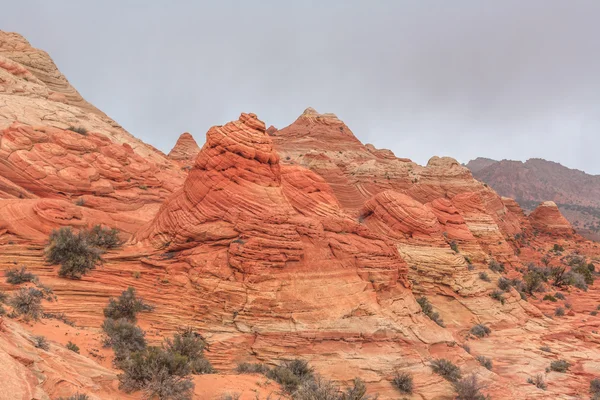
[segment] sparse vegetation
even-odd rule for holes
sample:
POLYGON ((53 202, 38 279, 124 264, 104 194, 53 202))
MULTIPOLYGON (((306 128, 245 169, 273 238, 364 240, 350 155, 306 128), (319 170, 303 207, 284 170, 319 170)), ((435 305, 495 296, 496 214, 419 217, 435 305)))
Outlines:
POLYGON ((561 293, 560 292, 556 292, 554 295, 554 296, 556 299, 565 300, 565 296, 561 293))
POLYGON ((482 355, 480 355, 476 357, 476 360, 483 366, 487 369, 490 370, 492 369, 493 363, 491 359, 482 355))
POLYGON ((489 335, 491 333, 491 329, 488 327, 482 324, 476 324, 478 325, 474 325, 470 330, 470 333, 477 337, 482 338, 489 335))
POLYGON ((5 272, 6 282, 13 285, 17 285, 22 283, 31 282, 35 282, 37 279, 35 275, 27 271, 25 266, 23 266, 19 269, 15 268, 13 269, 9 269, 5 272))
POLYGON ((510 291, 510 289, 512 285, 510 280, 504 277, 500 277, 498 280, 498 288, 503 291, 506 292, 510 291))
POLYGON ((501 290, 495 289, 490 295, 493 299, 499 301, 503 306, 505 303, 505 299, 501 290))
POLYGON ((247 363, 243 362, 245 363, 239 363, 236 368, 237 372, 242 374, 247 373, 254 373, 267 374, 270 369, 267 365, 260 363, 247 363))
POLYGON ((46 259, 51 264, 60 264, 59 276, 75 279, 79 279, 86 273, 95 268, 96 264, 100 263, 102 251, 98 248, 93 246, 89 240, 87 235, 84 231, 80 231, 76 235, 70 227, 65 227, 53 231, 50 236, 49 245, 46 249, 46 259))
POLYGON ((540 346, 540 350, 546 352, 551 352, 551 351, 550 347, 546 346, 542 346, 541 348, 540 346))
POLYGON ((501 263, 500 263, 494 259, 490 259, 489 263, 488 264, 488 268, 493 271, 497 273, 503 273, 505 272, 505 268, 503 264, 501 263))
POLYGON ((397 389, 402 393, 408 394, 412 394, 413 390, 413 379, 412 375, 406 372, 396 372, 396 373, 392 381, 393 386, 397 389))
POLYGON ((425 296, 420 296, 422 297, 417 298, 417 302, 420 306, 424 314, 441 327, 445 327, 443 320, 438 313, 433 311, 433 307, 429 301, 425 296))
POLYGON ((449 244, 451 249, 456 253, 459 253, 459 249, 457 243, 455 241, 451 241, 449 244))
POLYGON ((545 301, 557 302, 557 301, 556 297, 550 294, 546 294, 543 299, 545 301))
POLYGON ((538 388, 544 390, 546 390, 547 386, 545 382, 544 378, 542 374, 538 374, 534 377, 528 377, 527 382, 534 385, 538 388))
POLYGON ((112 228, 103 227, 100 225, 94 225, 88 232, 87 230, 88 239, 91 245, 97 247, 104 249, 113 249, 118 247, 123 243, 119 236, 119 230, 112 228))
POLYGON ((552 361, 550 365, 550 370, 563 373, 567 371, 569 369, 570 365, 567 361, 563 360, 555 360, 557 361, 552 361))
POLYGON ((123 291, 118 299, 110 298, 109 303, 104 310, 104 316, 116 320, 124 318, 130 321, 135 322, 137 318, 136 315, 140 312, 152 311, 153 307, 145 303, 143 299, 136 297, 136 293, 134 287, 128 287, 127 290, 123 291))
POLYGON ((44 350, 49 350, 49 345, 46 338, 43 336, 32 336, 32 341, 35 347, 44 350))
POLYGON ((128 357, 131 353, 143 351, 146 347, 145 332, 133 323, 125 319, 116 320, 108 318, 103 323, 103 330, 108 337, 105 341, 105 345, 112 346, 117 364, 122 360, 128 357))
POLYGON ((171 353, 178 354, 187 358, 189 363, 190 369, 192 374, 209 374, 215 372, 209 361, 204 357, 203 353, 207 344, 203 337, 191 328, 186 328, 181 330, 173 336, 173 339, 165 339, 164 349, 171 353))
POLYGON ((70 341, 66 344, 65 348, 66 347, 69 351, 70 350, 76 353, 79 353, 79 349, 80 350, 78 346, 70 341))
POLYGON ((565 314, 565 309, 563 307, 559 307, 555 309, 555 316, 564 316, 565 314))
POLYGON ((479 273, 479 278, 484 281, 487 282, 491 282, 491 280, 488 275, 487 273, 482 271, 482 272, 479 273))
POLYGON ((56 400, 89 400, 89 396, 85 394, 81 394, 77 393, 73 395, 72 395, 67 398, 61 397, 56 400))
POLYGON ((10 303, 16 315, 24 315, 26 318, 30 318, 37 321, 42 315, 43 311, 41 304, 41 299, 43 298, 43 294, 40 290, 33 288, 22 288, 10 299, 10 303))
POLYGON ((87 129, 83 127, 68 126, 67 130, 86 136, 88 133, 87 129))
POLYGON ((431 367, 434 373, 436 373, 440 375, 447 380, 451 382, 457 382, 461 377, 461 373, 459 367, 458 367, 450 361, 446 359, 434 359, 431 363, 431 367))
POLYGON ((592 379, 590 383, 590 394, 597 397, 600 396, 600 379, 598 378, 594 378, 596 379, 592 379))
POLYGON ((281 384, 284 390, 290 393, 294 391, 305 381, 314 379, 313 369, 309 366, 307 362, 299 359, 288 361, 286 361, 272 369, 268 372, 267 377, 274 380, 280 384, 281 384))
POLYGON ((485 388, 485 387, 479 380, 475 374, 472 374, 458 381, 453 383, 454 388, 457 393, 456 400, 485 400, 490 398, 482 394, 481 390, 485 388))

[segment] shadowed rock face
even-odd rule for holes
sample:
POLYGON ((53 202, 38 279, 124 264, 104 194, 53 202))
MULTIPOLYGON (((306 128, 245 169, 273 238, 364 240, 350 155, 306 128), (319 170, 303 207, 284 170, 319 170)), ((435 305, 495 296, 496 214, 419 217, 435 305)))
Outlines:
MULTIPOLYGON (((32 49, 19 35, 0 33, 0 100, 7 104, 0 111, 0 271, 23 263, 53 290, 58 300, 42 304, 47 312, 64 313, 78 325, 74 328, 49 320, 27 325, 17 318, 0 331, 0 378, 10 381, 10 392, 26 399, 65 396, 80 391, 100 399, 130 398, 118 391, 110 350, 102 348, 100 328, 107 300, 131 285, 156 310, 141 315, 138 322, 154 345, 179 327, 190 326, 203 334, 211 346, 207 356, 220 373, 216 376, 194 377, 196 399, 218 398, 232 388, 249 396, 259 383, 262 397, 277 388, 254 376, 229 376, 238 362, 262 362, 272 365, 295 356, 306 359, 325 377, 345 385, 357 376, 366 381, 370 393, 379 393, 381 399, 400 398, 391 383, 397 369, 414 375, 414 396, 425 399, 452 398, 452 386, 428 367, 432 358, 450 358, 465 374, 478 373, 492 398, 571 398, 587 393, 590 377, 597 375, 599 318, 590 315, 600 301, 600 290, 591 284, 587 292, 572 288, 563 291, 572 307, 565 317, 549 318, 558 303, 549 304, 539 293, 525 301, 514 288, 502 293, 503 303, 490 297, 501 275, 486 267, 492 259, 504 263, 507 278, 520 278, 528 263, 560 265, 564 256, 579 254, 591 262, 600 260, 599 246, 576 235, 554 204, 544 203, 528 217, 513 199, 504 198, 472 177, 471 172, 449 157, 434 157, 423 167, 385 150, 362 144, 334 114, 320 114, 310 107, 288 128, 268 128, 255 114, 243 113, 237 120, 209 129, 202 150, 188 134, 182 135, 168 157, 138 141, 76 94, 45 53, 32 49), (116 227, 131 236, 125 245, 104 255, 105 263, 79 281, 62 279, 42 258, 48 232, 60 226, 82 227, 98 223, 116 227), (543 372, 558 356, 572 363, 570 374, 548 373, 546 392, 526 383, 527 378, 543 372), (442 327, 424 315, 414 298, 425 295, 444 321, 442 327), (46 334, 51 342, 49 353, 31 347, 29 334, 46 334), (492 336, 476 340, 468 330, 479 322, 492 327, 492 336), (62 346, 71 339, 83 349, 80 357, 66 352, 62 346), (474 359, 479 354, 493 359, 494 366, 490 372, 474 359), (63 97, 49 92, 52 85, 62 88, 63 97), (86 135, 66 128, 87 127, 86 135), (551 251, 556 243, 565 248, 562 253, 551 251), (55 117, 43 119, 49 108, 55 117), (551 354, 538 349, 549 345, 551 354), (485 271, 490 282, 479 277, 485 271), (461 345, 469 344, 470 355, 461 345)), ((0 279, 0 289, 10 293, 16 288, 0 279)))

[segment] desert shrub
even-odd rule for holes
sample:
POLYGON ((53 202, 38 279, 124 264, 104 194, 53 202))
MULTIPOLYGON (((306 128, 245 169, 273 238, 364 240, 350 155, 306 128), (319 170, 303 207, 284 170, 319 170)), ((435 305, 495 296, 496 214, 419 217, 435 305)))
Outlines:
POLYGON ((565 300, 565 296, 561 293, 560 292, 556 292, 554 295, 554 296, 556 299, 565 300))
POLYGON ((49 345, 47 339, 43 336, 32 336, 32 341, 35 347, 44 350, 49 350, 49 345))
POLYGON ((570 365, 567 361, 563 360, 555 360, 557 361, 552 361, 550 365, 550 370, 563 373, 567 371, 569 369, 570 365))
POLYGON ((564 247, 563 246, 558 244, 554 244, 553 249, 553 251, 558 252, 562 252, 564 251, 564 247))
POLYGON ((79 279, 86 273, 95 268, 96 265, 102 261, 101 257, 102 251, 91 244, 86 233, 82 231, 75 234, 70 227, 65 227, 52 231, 49 240, 49 244, 45 251, 47 261, 51 264, 60 264, 59 276, 75 279, 79 279))
POLYGON ((563 316, 565 315, 565 311, 563 307, 560 307, 556 308, 555 312, 555 316, 563 316))
POLYGON ((482 394, 481 391, 484 387, 475 374, 472 374, 460 380, 453 383, 454 388, 457 393, 456 400, 485 400, 490 398, 482 394))
POLYGON ((488 268, 493 271, 497 273, 503 273, 505 272, 505 268, 503 264, 501 263, 500 263, 494 259, 491 259, 488 264, 488 268))
POLYGON ((581 274, 572 270, 567 272, 564 275, 564 280, 565 284, 573 286, 582 290, 586 291, 588 290, 588 286, 585 277, 581 274))
POLYGON ((247 373, 257 373, 264 374, 266 375, 270 370, 270 369, 267 365, 260 363, 247 363, 243 362, 245 363, 239 363, 236 368, 237 372, 242 374, 247 373))
POLYGON ((111 249, 119 247, 123 243, 119 237, 119 230, 112 228, 105 228, 100 225, 96 225, 87 232, 89 242, 94 246, 105 249, 111 249))
POLYGON ((346 389, 338 398, 340 400, 376 400, 378 396, 372 397, 366 395, 367 389, 365 383, 360 378, 355 378, 353 382, 353 386, 346 389))
POLYGON ((131 353, 132 354, 120 363, 123 373, 119 375, 120 388, 127 392, 143 390, 150 399, 155 396, 161 399, 190 399, 193 386, 189 376, 190 370, 188 358, 179 354, 170 352, 158 347, 151 346, 139 351, 131 353))
POLYGON ((523 275, 524 287, 525 292, 531 295, 535 292, 542 290, 544 281, 543 276, 537 272, 533 271, 528 271, 523 275))
POLYGON ((37 320, 42 316, 43 312, 41 304, 41 300, 43 297, 43 293, 37 289, 33 288, 22 288, 10 299, 10 303, 16 315, 24 315, 25 317, 37 320))
POLYGON ((547 386, 545 382, 542 374, 538 374, 534 377, 528 377, 527 382, 534 385, 538 388, 544 390, 546 390, 547 386))
POLYGON ((541 348, 540 346, 540 350, 546 352, 551 352, 551 351, 550 347, 546 346, 542 346, 541 348))
POLYGON ((0 316, 2 316, 6 314, 6 310, 1 304, 0 306, 0 316))
POLYGON ((483 366, 487 369, 490 370, 492 369, 493 363, 491 359, 482 355, 480 355, 476 357, 476 360, 483 366))
POLYGON ((501 292, 503 291, 495 289, 490 295, 493 299, 499 301, 503 306, 505 303, 505 299, 503 295, 504 292, 501 292))
POLYGON ((461 373, 459 367, 458 367, 450 361, 446 359, 436 359, 431 362, 431 367, 434 373, 436 373, 440 375, 447 380, 451 382, 457 382, 461 377, 461 373))
POLYGON ((215 373, 209 361, 205 358, 203 353, 206 346, 206 342, 201 335, 195 332, 190 328, 185 328, 173 336, 173 339, 165 339, 164 349, 169 352, 179 354, 186 357, 190 364, 190 369, 192 374, 206 374, 215 373))
POLYGON ((5 303, 7 301, 8 297, 8 296, 5 292, 0 290, 0 303, 5 303))
POLYGON ((433 307, 429 301, 425 296, 420 296, 422 297, 417 298, 417 302, 420 306, 425 315, 441 327, 445 327, 443 320, 439 315, 439 313, 433 311, 433 307))
POLYGON ((67 129, 73 132, 78 133, 85 136, 88 132, 86 128, 82 127, 69 126, 67 129))
POLYGON ((234 394, 226 393, 228 394, 223 394, 220 399, 221 400, 239 400, 241 396, 241 394, 237 393, 232 393, 234 394))
POLYGON ((79 349, 80 350, 78 346, 70 341, 69 341, 66 346, 67 349, 72 351, 76 353, 79 353, 79 349))
POLYGON ((570 303, 565 302, 564 304, 565 308, 570 309, 572 308, 572 304, 570 303))
POLYGON ((288 392, 291 393, 297 389, 303 382, 314 379, 313 370, 305 360, 295 359, 290 361, 286 361, 272 369, 268 372, 267 376, 282 385, 283 389, 288 392))
POLYGON ((508 279, 504 277, 500 277, 498 280, 498 288, 503 291, 508 292, 510 289, 512 285, 511 284, 511 280, 508 279))
POLYGON ((470 329, 470 333, 480 338, 487 336, 491 333, 491 329, 488 327, 482 324, 478 324, 474 326, 470 329))
POLYGON ((451 241, 449 244, 452 250, 456 253, 460 252, 459 251, 457 243, 455 241, 451 241))
POLYGON ((487 282, 491 282, 491 280, 486 272, 480 272, 479 274, 479 278, 484 281, 487 282))
POLYGON ((600 394, 600 379, 598 378, 594 378, 596 379, 591 380, 590 385, 590 392, 592 395, 596 395, 600 394))
POLYGON ((594 284, 594 277, 593 272, 595 268, 590 269, 589 264, 586 262, 584 257, 573 257, 569 260, 569 264, 571 267, 571 271, 580 274, 584 279, 587 284, 594 284))
POLYGON ((591 311, 590 314, 592 316, 596 316, 598 313, 598 311, 594 310, 595 311, 591 311))
POLYGON ((108 338, 105 341, 105 345, 112 346, 115 355, 115 359, 118 364, 132 353, 144 350, 146 346, 145 333, 142 329, 126 319, 120 319, 116 320, 109 318, 104 321, 102 328, 108 338))
POLYGON ((396 373, 392 381, 393 386, 397 389, 402 393, 408 394, 412 394, 413 390, 413 379, 412 375, 406 372, 396 372, 396 373))
POLYGON ((67 398, 61 397, 56 400, 89 400, 89 396, 85 394, 81 394, 77 393, 73 395, 72 395, 67 398))
POLYGON ((128 289, 122 292, 121 296, 118 299, 110 298, 108 306, 104 310, 104 316, 115 320, 124 318, 134 322, 136 321, 136 314, 139 312, 152 311, 153 307, 145 303, 141 298, 137 299, 134 287, 128 287, 128 289))
POLYGON ((543 299, 545 301, 547 300, 553 302, 557 302, 557 301, 556 297, 550 294, 546 294, 543 299))
POLYGON ((467 265, 468 271, 473 271, 475 268, 476 267, 472 264, 470 263, 467 265))
POLYGON ((19 269, 15 268, 13 269, 9 269, 5 272, 6 282, 13 285, 16 285, 27 282, 33 282, 37 280, 35 275, 27 271, 25 266, 23 266, 19 269))

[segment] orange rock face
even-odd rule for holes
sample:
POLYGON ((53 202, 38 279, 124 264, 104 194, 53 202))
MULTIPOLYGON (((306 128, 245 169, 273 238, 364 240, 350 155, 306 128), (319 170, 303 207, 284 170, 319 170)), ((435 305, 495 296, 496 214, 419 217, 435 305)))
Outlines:
MULTIPOLYGON (((480 377, 492 398, 575 398, 587 396, 590 379, 598 374, 600 317, 590 314, 600 302, 600 290, 590 284, 587 292, 573 287, 551 288, 563 292, 566 300, 551 304, 538 293, 523 295, 511 287, 490 297, 502 275, 487 268, 492 260, 504 263, 506 277, 521 279, 529 263, 563 265, 565 256, 579 255, 596 264, 600 259, 600 246, 576 235, 553 203, 544 203, 527 217, 515 201, 497 195, 451 157, 432 157, 425 167, 359 141, 338 117, 308 109, 291 125, 279 130, 267 127, 255 114, 241 114, 238 120, 210 128, 201 150, 189 134, 182 135, 168 157, 137 140, 80 97, 44 53, 33 48, 18 35, 0 32, 0 101, 7 105, 0 108, 0 271, 24 264, 57 296, 43 305, 46 312, 64 313, 78 325, 72 328, 47 319, 33 324, 1 317, 0 364, 0 398, 53 398, 83 391, 95 399, 129 398, 119 391, 109 349, 101 349, 102 308, 129 285, 156 308, 138 319, 152 345, 183 325, 201 331, 210 345, 206 355, 220 374, 195 377, 195 399, 219 399, 228 391, 240 392, 245 400, 281 389, 261 376, 232 374, 238 362, 261 362, 272 365, 294 357, 306 358, 322 376, 344 385, 359 376, 380 399, 402 398, 391 382, 397 370, 414 376, 414 399, 451 399, 454 395, 451 385, 429 368, 432 358, 445 358, 480 377), (105 263, 79 280, 62 279, 43 259, 43 249, 50 230, 63 226, 82 227, 99 223, 118 228, 129 238, 123 247, 104 254, 105 263), (443 322, 436 323, 424 314, 415 298, 426 295, 443 322), (561 358, 572 363, 569 373, 545 372, 551 361, 561 358), (45 334, 52 342, 48 352, 33 348, 30 335, 45 334), (492 328, 491 336, 479 339, 468 333, 473 325, 482 323, 492 328), (548 386, 545 392, 526 382, 528 378, 542 373, 548 386), (84 349, 79 357, 63 349, 69 339, 84 349), (478 364, 476 356, 493 358, 491 371, 478 364), (553 316, 555 306, 571 307, 564 317, 553 316), (45 119, 49 109, 56 117, 45 119)), ((0 280, 0 289, 10 294, 18 288, 0 280)))

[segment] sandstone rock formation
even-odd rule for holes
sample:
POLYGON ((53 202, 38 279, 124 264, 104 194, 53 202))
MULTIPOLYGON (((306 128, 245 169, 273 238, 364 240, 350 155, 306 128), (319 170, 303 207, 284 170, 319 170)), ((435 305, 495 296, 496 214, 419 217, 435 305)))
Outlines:
MULTIPOLYGON (((465 375, 474 372, 486 385, 484 392, 495 398, 575 398, 587 396, 590 380, 598 374, 600 318, 592 313, 600 301, 600 290, 590 283, 587 292, 572 286, 554 289, 563 292, 566 300, 552 304, 537 292, 524 294, 512 286, 492 297, 500 277, 521 279, 529 263, 563 266, 565 256, 577 256, 596 263, 600 262, 600 246, 575 235, 555 204, 544 203, 528 217, 513 199, 500 197, 451 157, 432 157, 425 167, 370 145, 363 145, 346 125, 333 114, 320 114, 309 107, 290 127, 269 130, 255 114, 242 113, 238 120, 209 128, 204 146, 197 152, 192 138, 184 134, 168 157, 136 140, 80 97, 43 52, 31 48, 21 36, 0 32, 0 101, 7 105, 0 108, 0 272, 24 264, 57 298, 42 303, 46 313, 63 313, 76 324, 73 328, 47 318, 33 324, 19 318, 0 317, 0 361, 5 367, 0 373, 0 394, 42 399, 84 392, 94 399, 140 398, 140 392, 128 396, 119 391, 110 350, 101 348, 103 309, 110 298, 130 286, 156 308, 138 319, 150 343, 157 344, 181 326, 189 326, 202 333, 210 345, 206 355, 220 373, 194 377, 196 399, 219 399, 228 391, 238 391, 253 400, 252 389, 262 398, 281 388, 259 376, 233 374, 238 362, 262 362, 272 366, 295 357, 308 360, 318 373, 343 385, 359 376, 380 399, 396 399, 402 396, 391 384, 397 370, 414 376, 414 399, 451 399, 454 395, 452 386, 429 368, 432 358, 446 358, 457 364, 465 375), (58 277, 55 266, 45 264, 43 253, 48 232, 60 226, 82 227, 98 223, 119 228, 129 240, 120 248, 106 252, 103 264, 78 281, 58 277), (443 320, 436 323, 423 312, 415 299, 425 295, 443 320), (567 359, 572 365, 568 373, 544 372, 552 360, 567 359), (48 352, 32 347, 32 334, 44 334, 52 341, 48 352), (484 324, 492 328, 491 336, 479 339, 468 332, 474 324, 484 324), (549 386, 544 392, 526 381, 540 372, 549 386), (71 354, 62 347, 71 339, 82 348, 82 355, 71 354), (477 355, 494 359, 491 371, 478 364, 477 355), (564 317, 553 316, 556 305, 571 305, 564 317), (503 262, 505 275, 488 268, 488 263, 503 262)), ((0 279, 0 289, 11 295, 18 288, 0 279)))
POLYGON ((200 150, 200 147, 199 147, 191 134, 186 132, 180 135, 175 145, 169 153, 168 158, 172 160, 177 161, 183 164, 183 167, 189 168, 193 164, 196 157, 200 150))

